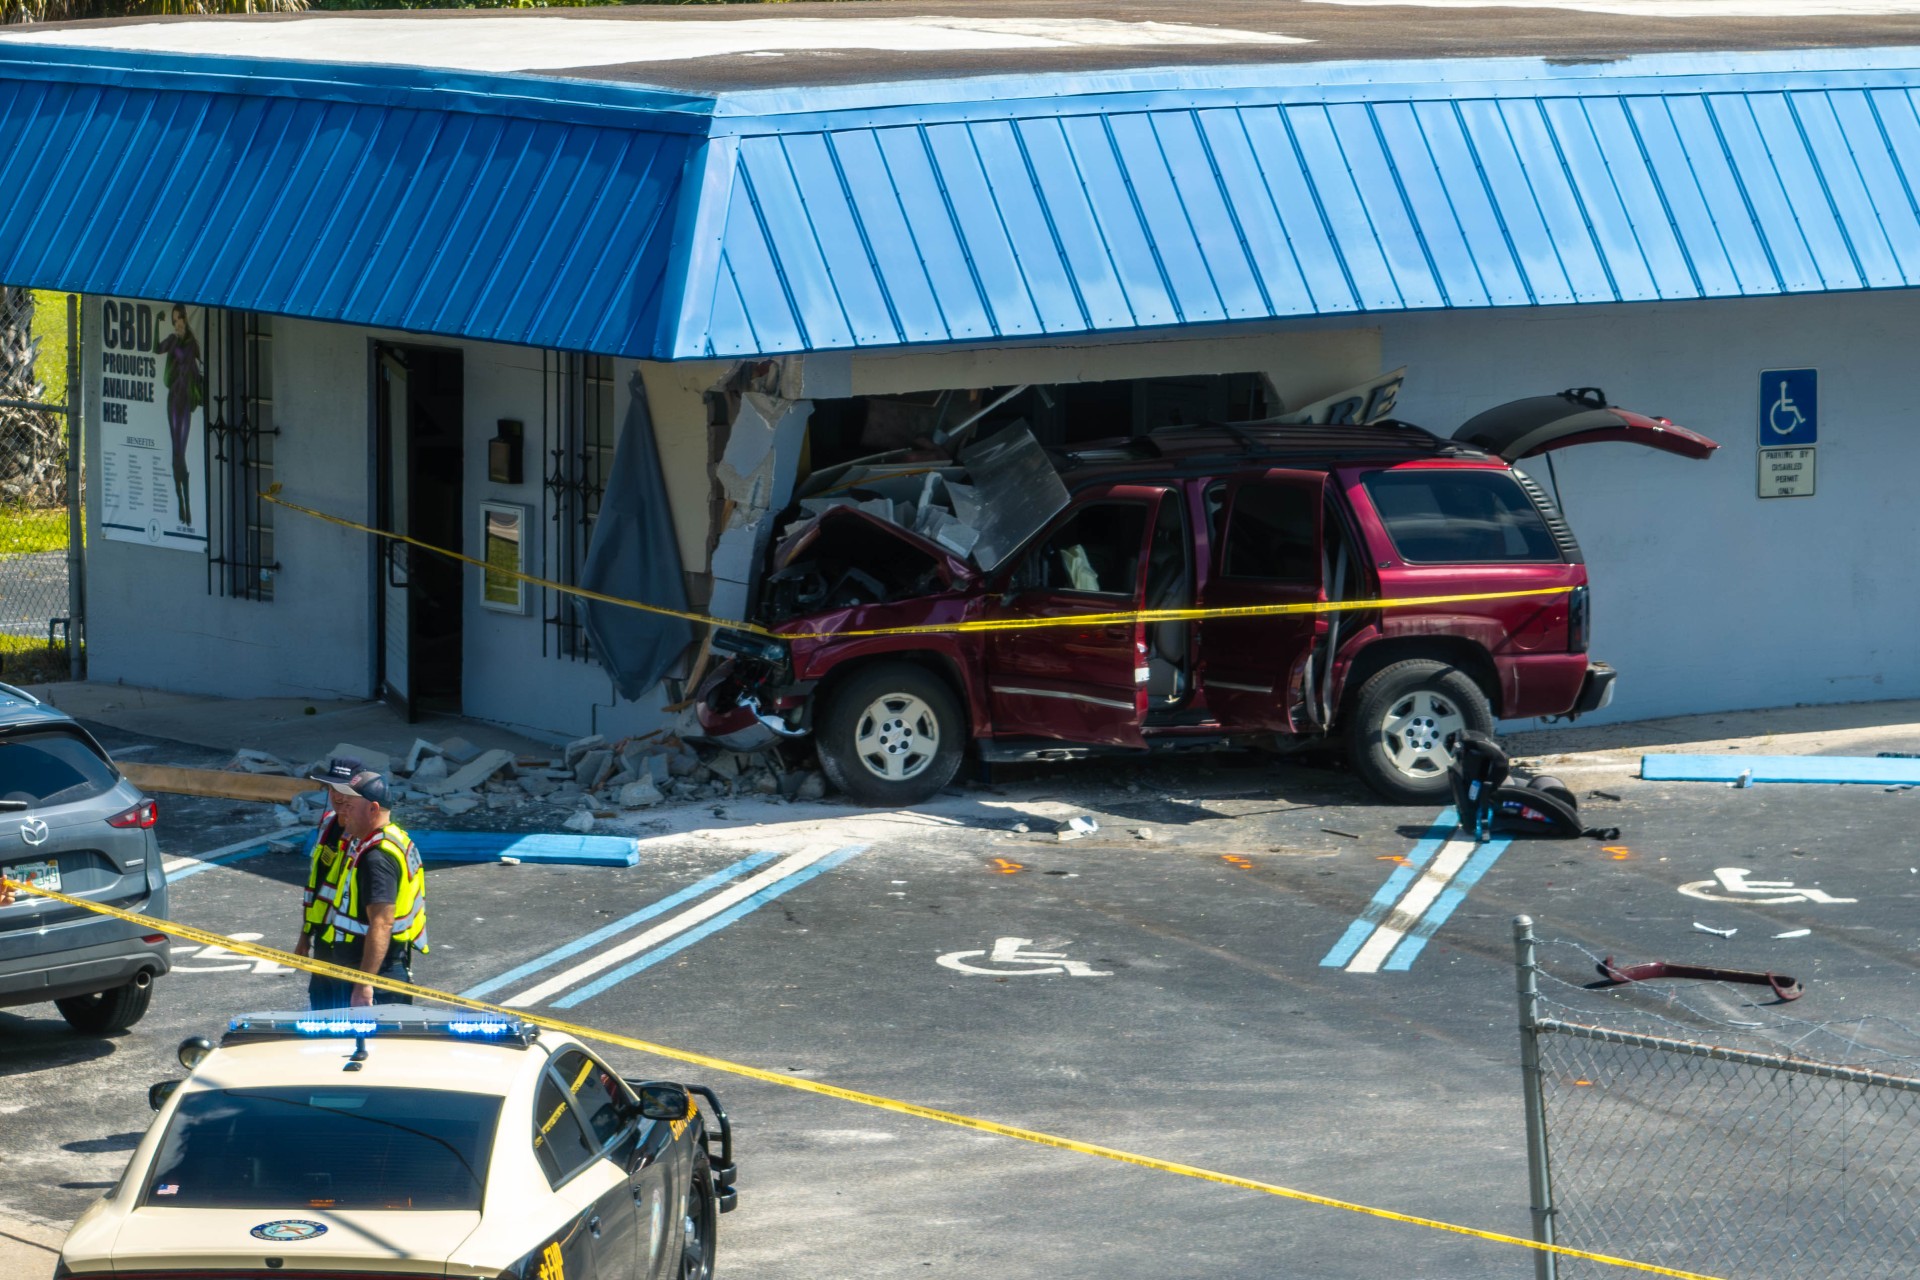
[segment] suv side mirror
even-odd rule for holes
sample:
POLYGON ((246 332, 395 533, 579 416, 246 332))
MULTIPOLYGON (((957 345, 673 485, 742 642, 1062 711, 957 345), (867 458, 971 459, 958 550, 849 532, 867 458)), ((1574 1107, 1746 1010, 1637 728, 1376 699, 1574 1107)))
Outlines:
POLYGON ((167 1101, 178 1088, 181 1082, 176 1080, 155 1082, 148 1090, 148 1104, 150 1109, 157 1112, 163 1108, 167 1101))
POLYGON ((642 1117, 651 1120, 684 1120, 690 1115, 692 1103, 687 1090, 681 1085, 674 1083, 653 1082, 640 1084, 636 1088, 640 1101, 640 1113, 642 1117))

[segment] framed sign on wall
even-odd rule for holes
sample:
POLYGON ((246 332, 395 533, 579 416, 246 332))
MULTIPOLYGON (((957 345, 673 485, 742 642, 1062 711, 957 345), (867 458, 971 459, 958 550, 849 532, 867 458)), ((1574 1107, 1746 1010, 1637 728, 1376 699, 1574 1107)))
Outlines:
POLYGON ((526 573, 528 561, 528 532, 531 526, 531 509, 526 505, 483 500, 480 504, 482 558, 488 567, 480 574, 480 602, 483 607, 509 613, 526 614, 528 597, 527 584, 522 575, 526 573))

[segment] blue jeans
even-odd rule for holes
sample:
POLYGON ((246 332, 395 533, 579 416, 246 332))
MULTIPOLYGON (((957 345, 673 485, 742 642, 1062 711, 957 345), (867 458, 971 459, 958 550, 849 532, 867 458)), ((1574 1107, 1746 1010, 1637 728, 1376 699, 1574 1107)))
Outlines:
MULTIPOLYGON (((318 974, 311 974, 309 982, 309 1004, 315 1010, 349 1008, 353 984, 318 974)), ((355 941, 333 943, 317 942, 314 947, 315 959, 352 968, 359 966, 363 952, 363 943, 355 941)), ((401 981, 412 981, 410 966, 412 950, 410 944, 391 944, 378 976, 401 981)), ((375 988, 372 996, 376 1004, 412 1004, 412 997, 375 988)))

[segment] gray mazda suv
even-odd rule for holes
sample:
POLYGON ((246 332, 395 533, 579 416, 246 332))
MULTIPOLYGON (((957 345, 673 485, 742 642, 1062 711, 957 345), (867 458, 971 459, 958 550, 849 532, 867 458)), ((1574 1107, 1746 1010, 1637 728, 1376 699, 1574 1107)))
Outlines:
MULTIPOLYGON (((70 717, 17 688, 0 683, 0 877, 147 914, 166 916, 166 884, 155 834, 157 806, 122 775, 93 737, 70 717)), ((19 893, 14 905, 0 907, 0 1008, 52 1000, 73 1029, 93 1035, 121 1031, 138 1022, 149 1004, 152 980, 170 969, 169 940, 144 928, 28 893, 19 893)))

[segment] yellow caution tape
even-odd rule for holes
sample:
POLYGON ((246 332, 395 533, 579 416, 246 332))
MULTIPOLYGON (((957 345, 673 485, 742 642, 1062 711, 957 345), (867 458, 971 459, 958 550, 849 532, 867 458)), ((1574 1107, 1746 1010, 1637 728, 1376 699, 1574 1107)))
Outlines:
POLYGON ((0 878, 0 886, 35 894, 188 941, 323 976, 476 1011, 507 1017, 584 1040, 612 1045, 740 1077, 984 1133, 1248 1191, 1551 1254, 1582 1259, 1679 1280, 1719 1280, 1711 1276, 1393 1211, 966 1115, 782 1073, 564 1021, 527 1010, 505 1007, 236 939, 209 930, 128 911, 0 878))
POLYGON ((564 594, 716 628, 748 633, 778 641, 1015 631, 1076 626, 1095 626, 1366 611, 1570 594, 1574 586, 1558 586, 1487 592, 1333 601, 1306 601, 1259 605, 1122 611, 1013 619, 978 619, 942 623, 819 632, 776 631, 760 625, 635 601, 501 567, 406 535, 384 530, 295 504, 278 497, 279 483, 257 496, 264 500, 323 521, 385 539, 399 542, 505 577, 564 594))

